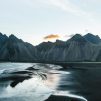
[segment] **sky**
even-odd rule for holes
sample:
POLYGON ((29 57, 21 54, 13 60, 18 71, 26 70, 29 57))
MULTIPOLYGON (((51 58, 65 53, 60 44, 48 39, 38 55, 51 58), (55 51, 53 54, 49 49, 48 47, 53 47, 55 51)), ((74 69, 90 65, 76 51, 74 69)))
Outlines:
POLYGON ((27 42, 32 43, 30 44, 36 45, 43 41, 53 41, 57 39, 66 40, 71 36, 75 34, 75 33, 79 33, 83 35, 89 32, 100 36, 101 32, 100 33, 101 25, 101 0, 0 0, 0 32, 1 32, 8 35, 13 34, 27 42))

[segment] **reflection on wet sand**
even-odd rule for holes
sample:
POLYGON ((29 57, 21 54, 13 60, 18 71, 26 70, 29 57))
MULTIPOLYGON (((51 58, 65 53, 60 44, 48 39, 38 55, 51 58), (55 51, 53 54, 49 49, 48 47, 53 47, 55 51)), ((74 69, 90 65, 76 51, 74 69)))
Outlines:
POLYGON ((52 76, 52 72, 49 79, 48 81, 47 79, 48 83, 46 81, 46 84, 53 84, 54 85, 55 83, 56 86, 54 91, 50 97, 46 100, 44 101, 87 101, 87 99, 82 96, 81 96, 74 94, 70 91, 69 91, 68 87, 67 89, 66 87, 64 91, 64 87, 62 88, 61 89, 61 85, 68 85, 68 84, 70 81, 69 80, 72 80, 70 79, 72 74, 71 72, 64 71, 60 71, 54 72, 53 70, 53 74, 52 76), (69 81, 64 81, 64 78, 65 80, 68 79, 68 80, 69 81), (54 84, 53 82, 54 80, 54 84))
POLYGON ((57 84, 58 86, 59 78, 59 74, 49 74, 51 73, 47 74, 47 78, 44 82, 45 85, 54 90, 56 90, 57 84))

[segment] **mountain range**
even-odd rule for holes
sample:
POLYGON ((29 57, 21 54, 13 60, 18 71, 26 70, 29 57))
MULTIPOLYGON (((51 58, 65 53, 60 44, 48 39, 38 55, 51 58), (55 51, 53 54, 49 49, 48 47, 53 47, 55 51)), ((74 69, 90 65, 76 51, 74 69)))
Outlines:
POLYGON ((0 61, 5 61, 22 62, 26 62, 43 61, 48 61, 52 62, 59 61, 63 62, 78 61, 101 61, 101 40, 99 36, 91 34, 92 33, 87 33, 87 34, 83 36, 79 34, 75 34, 73 37, 66 41, 58 40, 55 41, 57 42, 43 42, 40 44, 36 46, 33 46, 32 44, 22 41, 24 40, 19 39, 15 36, 13 34, 9 36, 9 37, 1 33, 0 34, 0 61))
POLYGON ((3 61, 31 61, 35 59, 36 57, 36 48, 32 45, 29 43, 25 42, 20 39, 19 40, 16 36, 12 35, 11 34, 8 38, 7 36, 2 34, 1 32, 0 35, 0 60, 3 61))

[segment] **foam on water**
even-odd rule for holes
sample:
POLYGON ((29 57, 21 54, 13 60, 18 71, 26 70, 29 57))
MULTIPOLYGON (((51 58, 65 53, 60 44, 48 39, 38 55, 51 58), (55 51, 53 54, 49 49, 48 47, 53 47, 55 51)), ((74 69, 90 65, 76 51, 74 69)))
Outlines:
POLYGON ((65 96, 73 98, 75 98, 79 99, 83 101, 89 101, 87 99, 82 96, 77 95, 73 94, 72 94, 68 91, 58 91, 54 93, 54 95, 61 96, 65 96))
MULTIPOLYGON (((0 98, 9 98, 7 99, 16 97, 20 98, 23 97, 21 98, 26 97, 28 97, 26 98, 32 99, 32 98, 37 100, 34 101, 42 101, 46 99, 46 98, 52 94, 53 90, 46 86, 45 86, 43 81, 41 80, 43 79, 41 79, 36 76, 35 78, 35 75, 32 79, 26 80, 22 83, 20 83, 14 88, 13 88, 10 86, 9 86, 6 88, 5 89, 1 94, 0 98)), ((31 101, 30 99, 29 101, 31 101)))
POLYGON ((2 69, 1 71, 0 69, 0 74, 2 74, 5 70, 6 69, 2 69))

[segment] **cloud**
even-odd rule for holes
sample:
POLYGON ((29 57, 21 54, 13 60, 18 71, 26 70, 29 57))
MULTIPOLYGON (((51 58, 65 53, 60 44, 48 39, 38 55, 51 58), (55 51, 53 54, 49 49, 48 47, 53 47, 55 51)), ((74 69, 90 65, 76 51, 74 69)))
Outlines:
POLYGON ((69 0, 47 0, 50 4, 61 9, 61 10, 75 14, 80 16, 81 15, 86 15, 87 17, 88 13, 84 11, 75 4, 69 0))
MULTIPOLYGON (((92 14, 91 13, 86 11, 82 9, 82 6, 81 8, 79 4, 74 4, 76 3, 70 0, 25 0, 28 1, 32 4, 35 4, 38 6, 43 5, 45 8, 45 6, 52 7, 56 7, 62 10, 63 11, 71 13, 78 16, 84 16, 90 18, 88 19, 92 19, 92 14)), ((81 4, 82 5, 84 2, 81 4)), ((94 1, 96 0, 92 0, 94 1)), ((34 6, 36 5, 32 5, 34 6)))
POLYGON ((51 34, 44 37, 45 40, 53 39, 56 39, 60 37, 59 35, 55 34, 51 34))

